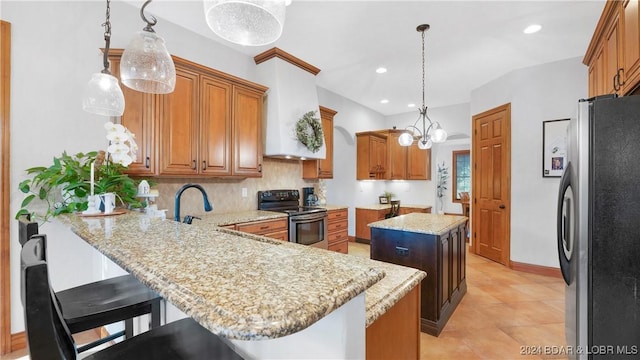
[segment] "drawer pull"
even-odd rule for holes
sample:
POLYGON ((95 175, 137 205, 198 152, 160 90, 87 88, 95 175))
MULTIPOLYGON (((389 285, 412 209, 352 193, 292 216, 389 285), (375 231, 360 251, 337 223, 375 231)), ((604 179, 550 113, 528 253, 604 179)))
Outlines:
POLYGON ((405 247, 396 246, 395 250, 396 254, 403 256, 408 256, 409 252, 409 249, 405 247))
POLYGON ((266 226, 261 226, 260 228, 261 230, 268 229, 269 229, 269 225, 264 225, 266 226))

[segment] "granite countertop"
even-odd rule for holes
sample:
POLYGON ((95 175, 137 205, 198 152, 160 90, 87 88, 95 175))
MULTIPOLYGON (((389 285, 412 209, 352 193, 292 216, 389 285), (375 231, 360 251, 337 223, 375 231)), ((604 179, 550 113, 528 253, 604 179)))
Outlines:
MULTIPOLYGON (((383 265, 367 259, 357 261, 356 257, 300 245, 275 241, 256 241, 257 236, 242 236, 223 231, 211 223, 204 221, 194 226, 158 218, 151 218, 137 212, 130 212, 122 215, 103 217, 81 217, 73 215, 62 215, 57 218, 79 236, 195 320, 214 333, 230 339, 250 340, 271 339, 293 334, 306 328, 378 282, 385 276, 383 265)), ((383 294, 375 307, 380 310, 385 307, 383 294)))
POLYGON ((216 213, 212 214, 208 213, 201 215, 203 221, 210 225, 219 226, 229 225, 233 224, 265 220, 272 220, 280 218, 286 218, 288 217, 287 213, 258 210, 250 210, 241 212, 225 213, 220 214, 216 213))
POLYGON ((458 226, 466 222, 468 218, 464 216, 445 215, 441 215, 425 213, 412 213, 378 221, 368 224, 368 227, 412 232, 436 235, 441 235, 458 226))
POLYGON ((327 204, 325 205, 319 205, 319 207, 325 208, 329 211, 336 210, 347 210, 348 208, 348 206, 338 205, 327 204))
MULTIPOLYGON (((356 206, 356 209, 377 210, 383 210, 388 209, 392 206, 389 204, 372 204, 370 205, 356 206)), ((409 208, 428 209, 433 207, 429 205, 427 205, 405 204, 401 202, 400 206, 405 208, 409 208)))

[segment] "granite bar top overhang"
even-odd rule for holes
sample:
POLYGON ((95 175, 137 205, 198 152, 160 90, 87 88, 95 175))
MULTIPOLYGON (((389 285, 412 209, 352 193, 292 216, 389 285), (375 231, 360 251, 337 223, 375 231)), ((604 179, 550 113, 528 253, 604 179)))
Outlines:
POLYGON ((454 228, 466 222, 468 218, 464 216, 431 214, 427 213, 411 213, 378 221, 368 224, 369 227, 376 228, 403 231, 436 235, 442 235, 454 228))
POLYGON ((384 272, 368 263, 354 262, 350 256, 295 244, 263 242, 221 231, 219 227, 206 222, 193 226, 131 212, 123 215, 93 218, 83 218, 72 215, 62 215, 57 218, 84 240, 215 334, 231 339, 254 340, 278 338, 301 331, 366 290, 384 277, 384 272))

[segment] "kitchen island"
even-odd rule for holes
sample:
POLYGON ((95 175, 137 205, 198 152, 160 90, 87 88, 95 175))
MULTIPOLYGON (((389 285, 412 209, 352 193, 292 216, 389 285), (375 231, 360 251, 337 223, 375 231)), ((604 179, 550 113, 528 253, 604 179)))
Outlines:
POLYGON ((371 223, 371 258, 378 260, 416 268, 427 272, 427 277, 421 281, 421 331, 438 336, 466 292, 466 252, 465 239, 467 218, 463 216, 439 215, 423 213, 412 213, 371 223))
MULTIPOLYGON (((155 218, 132 212, 122 215, 100 218, 84 218, 66 215, 59 217, 62 223, 103 254, 157 292, 180 310, 214 333, 228 339, 252 357, 272 357, 284 354, 254 349, 273 343, 273 347, 280 348, 291 342, 308 345, 298 335, 307 332, 314 333, 313 345, 330 350, 346 348, 344 353, 324 353, 324 356, 353 357, 364 357, 364 329, 370 322, 374 322, 405 295, 416 287, 424 276, 424 272, 402 267, 390 268, 367 259, 355 260, 354 257, 221 228, 206 220, 189 225, 155 218), (336 331, 343 336, 342 344, 326 343, 317 334, 330 338, 336 331), (378 296, 364 296, 374 285, 379 290, 378 296), (389 281, 381 281, 387 271, 392 275, 396 269, 396 276, 390 276, 389 281), (346 325, 343 329, 331 328, 336 323, 346 325), (286 341, 293 336, 298 336, 295 340, 286 341)), ((298 353, 287 351, 288 356, 295 357, 298 353)), ((257 215, 271 217, 270 213, 257 215)))

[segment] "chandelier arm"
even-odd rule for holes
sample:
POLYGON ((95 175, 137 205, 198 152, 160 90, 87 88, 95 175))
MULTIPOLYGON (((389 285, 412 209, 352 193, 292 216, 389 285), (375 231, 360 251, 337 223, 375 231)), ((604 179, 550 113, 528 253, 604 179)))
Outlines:
POLYGON ((412 129, 416 130, 413 132, 417 131, 420 135, 420 137, 423 137, 423 132, 417 127, 413 125, 410 125, 406 127, 405 130, 412 129))
POLYGON ((153 1, 151 0, 147 0, 142 6, 140 10, 140 15, 143 21, 147 23, 147 26, 142 30, 150 32, 155 32, 153 28, 153 26, 157 24, 157 20, 152 14, 151 17, 151 21, 145 16, 144 11, 146 7, 147 6, 153 1))

